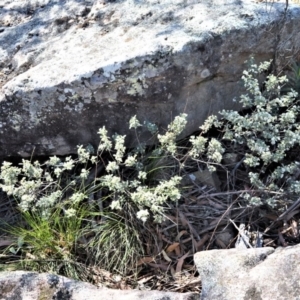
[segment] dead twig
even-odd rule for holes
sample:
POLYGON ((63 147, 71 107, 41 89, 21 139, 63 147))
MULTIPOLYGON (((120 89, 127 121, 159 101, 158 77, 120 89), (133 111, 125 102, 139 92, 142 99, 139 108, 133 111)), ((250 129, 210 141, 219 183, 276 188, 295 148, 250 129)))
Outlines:
POLYGON ((276 220, 272 222, 270 226, 269 226, 265 229, 264 233, 267 233, 277 222, 282 220, 289 214, 294 210, 300 206, 300 198, 298 198, 298 200, 293 203, 286 211, 279 216, 276 220))

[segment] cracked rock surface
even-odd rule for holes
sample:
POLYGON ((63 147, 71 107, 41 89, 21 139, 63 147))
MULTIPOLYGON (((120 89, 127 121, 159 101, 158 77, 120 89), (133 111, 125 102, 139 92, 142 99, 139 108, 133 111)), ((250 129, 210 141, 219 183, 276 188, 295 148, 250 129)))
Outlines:
MULTIPOLYGON (((252 53, 259 62, 276 56, 278 65, 300 49, 300 7, 291 5, 286 12, 284 3, 258 3, 248 0, 117 0, 113 1, 103 0, 2 0, 0 7, 0 157, 15 155, 26 157, 33 155, 61 155, 75 153, 78 144, 98 146, 97 130, 105 125, 111 133, 128 134, 128 144, 134 141, 134 133, 128 133, 128 120, 135 114, 140 120, 156 123, 160 129, 165 128, 177 114, 184 112, 189 115, 185 134, 189 134, 198 129, 207 116, 223 109, 239 109, 239 103, 231 101, 242 93, 241 74, 246 67, 244 63, 252 53)), ((149 137, 145 132, 140 132, 143 140, 149 137)))

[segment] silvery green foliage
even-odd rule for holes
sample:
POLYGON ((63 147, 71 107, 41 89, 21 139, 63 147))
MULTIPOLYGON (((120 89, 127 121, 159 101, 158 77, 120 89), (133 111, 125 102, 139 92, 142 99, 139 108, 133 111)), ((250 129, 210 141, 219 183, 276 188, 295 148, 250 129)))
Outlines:
POLYGON ((300 162, 287 163, 285 159, 288 151, 300 143, 300 126, 298 122, 300 106, 297 93, 292 89, 283 89, 288 80, 286 76, 275 77, 272 73, 266 79, 263 93, 259 83, 258 77, 269 68, 271 62, 264 62, 258 66, 254 63, 244 72, 242 77, 247 93, 241 96, 241 103, 248 113, 241 113, 237 111, 222 111, 223 120, 219 121, 216 116, 209 116, 205 122, 200 128, 203 134, 207 133, 212 127, 218 128, 222 127, 223 135, 220 139, 192 136, 190 140, 192 146, 188 154, 195 159, 205 156, 205 161, 210 172, 215 170, 214 163, 220 164, 225 150, 223 146, 224 142, 230 141, 235 148, 243 149, 244 153, 243 161, 249 168, 249 180, 254 189, 263 191, 262 197, 247 195, 243 196, 253 205, 262 205, 262 200, 272 206, 282 200, 282 194, 292 198, 300 192, 300 183, 297 179, 300 172, 300 162), (276 165, 275 169, 265 177, 265 172, 271 164, 276 165), (282 91, 286 91, 283 95, 282 91))
MULTIPOLYGON (((220 113, 225 118, 225 131, 223 139, 227 139, 233 141, 234 143, 246 146, 244 163, 251 168, 259 169, 262 174, 266 171, 270 164, 274 163, 279 166, 268 176, 267 180, 262 181, 260 174, 256 171, 249 173, 249 177, 252 184, 256 189, 261 189, 267 192, 291 193, 295 194, 299 191, 300 183, 292 177, 299 171, 299 162, 287 163, 284 160, 288 151, 300 143, 300 127, 297 118, 299 114, 300 107, 297 98, 297 93, 292 90, 283 95, 281 91, 287 81, 286 76, 277 77, 271 74, 265 79, 265 91, 262 93, 257 77, 265 70, 269 67, 270 62, 259 65, 252 64, 248 70, 243 72, 243 81, 248 93, 241 97, 241 102, 245 108, 249 109, 249 112, 245 115, 235 111, 224 111, 220 113)), ((275 194, 265 199, 269 205, 275 205, 280 198, 275 194)), ((255 205, 259 204, 258 197, 254 197, 249 201, 255 205)))

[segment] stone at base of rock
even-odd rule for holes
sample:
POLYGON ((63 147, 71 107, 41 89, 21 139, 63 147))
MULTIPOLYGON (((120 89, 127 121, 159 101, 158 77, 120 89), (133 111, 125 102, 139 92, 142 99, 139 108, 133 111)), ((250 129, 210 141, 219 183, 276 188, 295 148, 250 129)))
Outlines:
POLYGON ((201 299, 210 300, 250 300, 257 299, 261 300, 280 299, 299 299, 300 291, 300 245, 290 247, 274 249, 270 247, 241 250, 236 249, 222 250, 212 250, 195 253, 194 260, 201 277, 202 287, 201 299))

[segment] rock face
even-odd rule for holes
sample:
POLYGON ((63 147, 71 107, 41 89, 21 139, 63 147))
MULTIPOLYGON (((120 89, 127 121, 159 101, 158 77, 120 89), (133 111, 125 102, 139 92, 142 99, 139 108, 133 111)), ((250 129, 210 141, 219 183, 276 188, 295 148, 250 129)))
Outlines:
POLYGON ((36 300, 87 300, 85 299, 94 300, 104 299, 107 300, 116 300, 120 299, 129 300, 137 300, 141 299, 150 300, 194 300, 199 299, 199 295, 192 293, 187 293, 183 294, 170 292, 148 291, 141 291, 115 290, 102 288, 100 289, 90 284, 73 280, 60 276, 45 273, 41 274, 33 272, 15 271, 17 272, 0 272, 0 300, 21 300, 25 299, 36 300))
POLYGON ((300 291, 299 277, 300 271, 300 245, 297 246, 274 249, 269 247, 241 250, 234 249, 226 250, 214 250, 196 253, 194 257, 195 263, 200 274, 202 283, 202 288, 201 299, 210 300, 214 299, 223 300, 251 300, 255 299, 259 300, 280 299, 299 299, 300 291))
MULTIPOLYGON (((240 79, 245 60, 253 53, 259 62, 276 56, 277 63, 300 50, 300 6, 290 6, 286 13, 284 3, 258 3, 248 0, 114 0, 71 0, 67 1, 51 0, 2 0, 0 4, 0 156, 17 155, 24 156, 74 153, 78 144, 98 146, 97 130, 104 125, 113 133, 128 134, 128 121, 135 113, 140 120, 154 122, 161 128, 165 128, 175 116, 182 112, 187 112, 189 121, 185 134, 195 131, 207 116, 223 109, 234 109, 240 106, 231 100, 243 91, 240 79)), ((129 133, 128 144, 133 140, 133 134, 129 133)), ((148 138, 142 131, 143 139, 148 138)))

